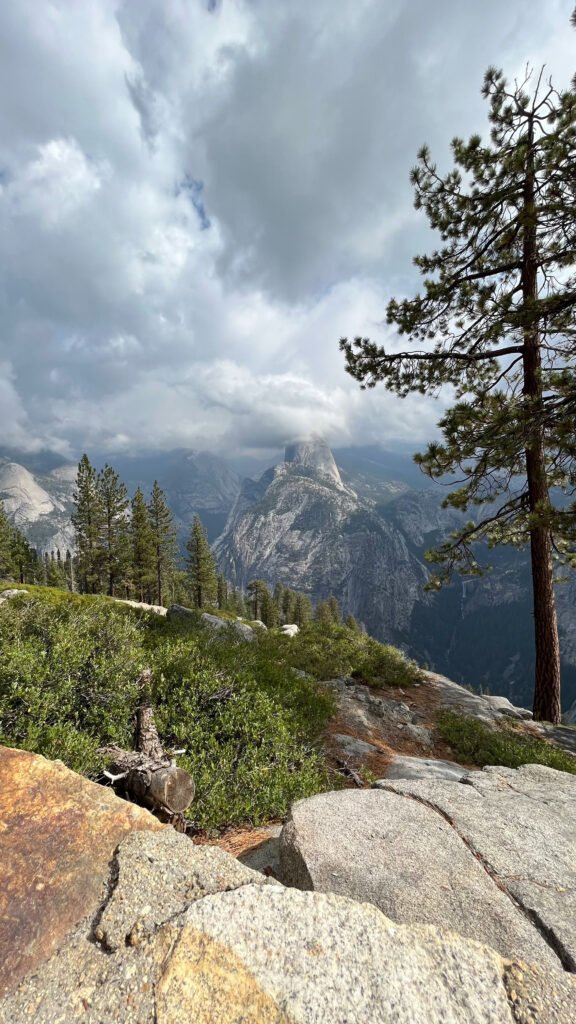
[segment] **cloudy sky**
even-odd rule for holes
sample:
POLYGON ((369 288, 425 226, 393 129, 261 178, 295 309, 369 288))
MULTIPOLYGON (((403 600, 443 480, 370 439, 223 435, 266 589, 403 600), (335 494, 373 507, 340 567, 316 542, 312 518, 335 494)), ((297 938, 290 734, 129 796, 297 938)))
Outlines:
POLYGON ((414 212, 408 174, 421 143, 428 142, 440 166, 448 167, 450 138, 486 129, 486 108, 479 91, 486 66, 496 64, 514 78, 527 62, 548 65, 557 86, 567 86, 576 64, 576 35, 568 23, 574 0, 281 0, 18 0, 0 7, 0 404, 4 444, 31 448, 50 446, 72 456, 83 450, 131 451, 187 446, 234 452, 277 448, 287 440, 320 431, 334 444, 417 442, 428 439, 441 412, 440 403, 396 399, 381 388, 366 394, 345 374, 337 340, 344 334, 385 338, 382 320, 388 297, 411 293, 416 284, 410 258, 431 244, 422 215, 414 212))

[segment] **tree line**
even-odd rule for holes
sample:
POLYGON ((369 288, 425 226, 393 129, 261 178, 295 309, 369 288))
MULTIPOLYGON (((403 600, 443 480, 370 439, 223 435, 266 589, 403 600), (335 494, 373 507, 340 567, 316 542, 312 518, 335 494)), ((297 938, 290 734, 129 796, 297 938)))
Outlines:
MULTIPOLYGON (((177 538, 177 527, 163 491, 156 480, 147 499, 139 486, 130 500, 125 484, 109 464, 97 472, 85 453, 79 462, 73 499, 74 510, 71 518, 75 533, 75 552, 66 551, 63 558, 60 551, 40 554, 32 547, 19 529, 10 524, 0 501, 0 574, 20 581, 64 588, 84 594, 101 594, 153 604, 180 603, 199 609, 214 608, 243 617, 262 621, 269 629, 288 622, 302 626, 311 621, 341 623, 341 612, 334 596, 313 606, 309 596, 277 583, 271 592, 265 580, 256 579, 249 582, 246 593, 232 586, 219 570, 200 517, 194 516, 182 559, 177 538)), ((359 628, 352 616, 347 616, 346 625, 355 630, 359 628)))

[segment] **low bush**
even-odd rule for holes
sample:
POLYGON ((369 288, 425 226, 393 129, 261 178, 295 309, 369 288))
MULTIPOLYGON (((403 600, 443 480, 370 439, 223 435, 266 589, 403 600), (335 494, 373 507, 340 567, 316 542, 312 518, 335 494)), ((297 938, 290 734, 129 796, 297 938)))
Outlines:
POLYGON ((104 766, 97 747, 112 742, 131 748, 134 713, 140 697, 136 681, 144 666, 153 669, 153 696, 160 737, 166 749, 187 748, 177 762, 192 773, 198 794, 188 814, 199 827, 217 827, 230 823, 248 821, 255 823, 283 815, 292 801, 333 786, 317 747, 320 735, 333 710, 333 697, 305 678, 299 680, 275 650, 268 652, 258 644, 243 644, 233 632, 214 635, 189 623, 169 622, 151 614, 100 598, 86 598, 41 588, 30 588, 31 595, 5 602, 0 611, 0 742, 59 759, 76 771, 97 779, 104 766))
POLYGON ((283 661, 319 680, 352 675, 372 685, 409 687, 421 679, 421 673, 417 665, 395 648, 381 644, 365 634, 356 633, 348 628, 330 623, 314 623, 306 626, 292 639, 271 630, 260 642, 263 649, 272 652, 276 650, 283 661))
POLYGON ((436 726, 443 738, 463 761, 481 766, 490 765, 498 765, 516 768, 523 764, 530 763, 542 764, 563 771, 576 774, 576 758, 543 740, 536 739, 516 733, 512 725, 504 723, 499 727, 492 727, 476 719, 443 708, 437 716, 436 726))

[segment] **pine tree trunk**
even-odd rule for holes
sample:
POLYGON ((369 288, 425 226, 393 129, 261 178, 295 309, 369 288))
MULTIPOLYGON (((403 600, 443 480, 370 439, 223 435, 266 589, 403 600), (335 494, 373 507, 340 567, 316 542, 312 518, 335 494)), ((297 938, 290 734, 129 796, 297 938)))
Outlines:
MULTIPOLYGON (((527 420, 525 427, 527 440, 525 458, 530 514, 539 515, 550 505, 546 468, 544 428, 542 422, 543 403, 539 325, 535 308, 530 321, 530 307, 535 305, 538 299, 537 254, 537 234, 533 145, 533 130, 531 125, 527 143, 527 160, 524 190, 524 215, 525 221, 523 247, 522 288, 527 320, 524 330, 523 363, 524 384, 523 394, 528 399, 525 412, 527 420)), ((531 565, 533 593, 535 649, 535 678, 533 716, 536 721, 544 720, 557 724, 561 721, 560 688, 561 684, 560 655, 554 589, 554 578, 551 552, 552 540, 549 527, 535 523, 530 528, 531 565)))

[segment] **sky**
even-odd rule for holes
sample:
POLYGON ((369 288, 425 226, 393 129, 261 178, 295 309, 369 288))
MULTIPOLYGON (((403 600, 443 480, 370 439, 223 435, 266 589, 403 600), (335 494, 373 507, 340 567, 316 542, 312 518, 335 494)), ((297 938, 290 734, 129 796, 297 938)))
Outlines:
POLYGON ((479 91, 488 65, 501 66, 511 80, 528 64, 546 64, 558 88, 568 86, 576 64, 576 35, 569 23, 574 0, 434 0, 108 0, 20 0, 0 6, 0 412, 3 444, 30 450, 49 447, 73 457, 82 451, 130 452, 188 447, 232 454, 273 450, 294 439, 320 433, 334 445, 422 443, 433 436, 445 399, 397 398, 381 387, 366 393, 345 373, 339 337, 363 335, 393 347, 400 344, 383 322, 388 299, 416 293, 418 282, 411 258, 435 244, 423 214, 414 210, 408 174, 424 141, 441 169, 450 167, 450 139, 487 130, 487 106, 479 91))

